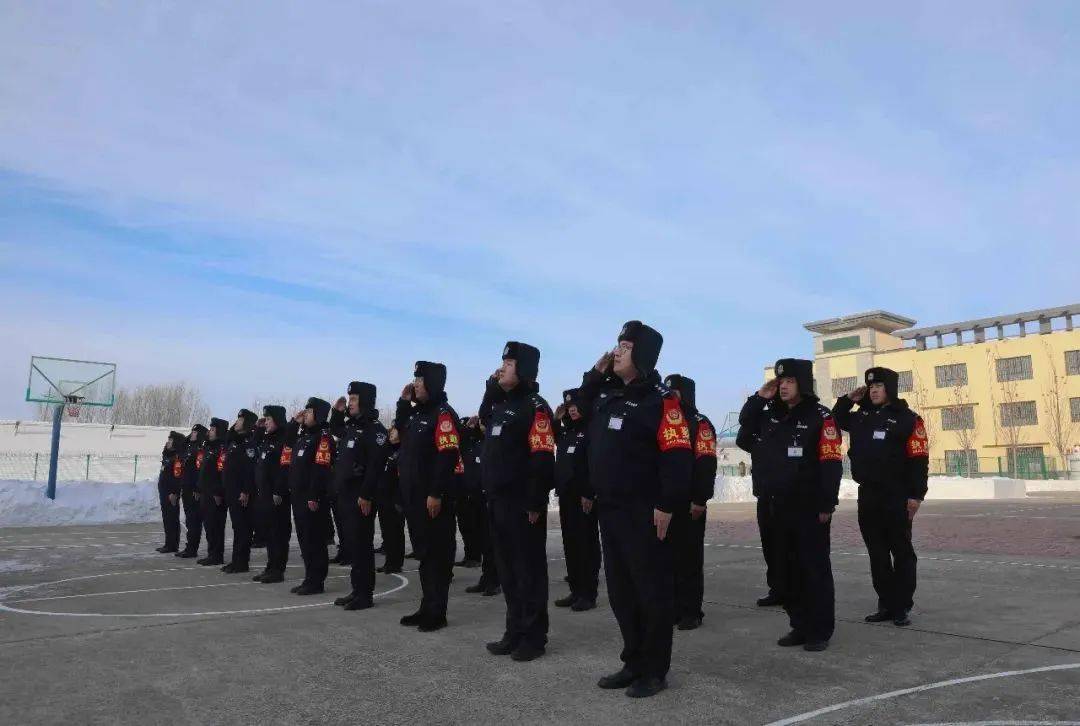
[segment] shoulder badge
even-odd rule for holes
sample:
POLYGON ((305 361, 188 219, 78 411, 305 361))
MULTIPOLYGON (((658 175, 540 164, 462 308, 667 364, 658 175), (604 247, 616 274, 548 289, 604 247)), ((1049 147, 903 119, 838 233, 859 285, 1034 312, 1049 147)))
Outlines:
POLYGON ((660 451, 664 452, 675 449, 691 449, 690 434, 689 428, 682 411, 680 403, 675 397, 663 397, 663 409, 659 428, 657 432, 657 440, 660 451))

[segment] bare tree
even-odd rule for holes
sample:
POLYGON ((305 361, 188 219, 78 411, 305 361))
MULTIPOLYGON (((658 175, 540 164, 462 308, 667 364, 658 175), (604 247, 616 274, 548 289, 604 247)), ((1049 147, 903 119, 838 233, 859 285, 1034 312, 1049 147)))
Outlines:
MULTIPOLYGON (((185 427, 209 418, 209 410, 202 398, 201 392, 187 383, 180 382, 153 384, 117 389, 113 407, 82 406, 74 420, 80 423, 102 423, 116 425, 164 426, 185 427)), ((46 420, 51 419, 53 406, 44 404, 39 406, 39 419, 46 420)))
POLYGON ((971 458, 975 451, 978 429, 978 422, 971 399, 966 386, 956 383, 952 388, 950 395, 950 405, 957 427, 952 430, 963 453, 963 468, 960 475, 967 475, 977 470, 977 466, 972 466, 971 458), (967 410, 971 410, 971 416, 966 415, 967 410))
POLYGON ((931 400, 929 389, 917 372, 913 371, 912 376, 912 389, 910 393, 910 398, 915 410, 923 419, 928 441, 931 451, 934 451, 934 442, 938 431, 939 419, 930 414, 931 400))
POLYGON ((1000 356, 995 352, 987 350, 988 377, 993 418, 997 441, 1005 445, 1009 472, 1020 473, 1019 449, 1024 442, 1024 424, 1016 413, 1017 405, 1021 402, 1018 392, 1017 380, 1011 379, 998 381, 998 373, 1000 356))
POLYGON ((1049 378, 1041 394, 1045 413, 1044 420, 1044 427, 1048 440, 1056 452, 1063 467, 1068 470, 1068 458, 1072 443, 1077 438, 1078 428, 1072 417, 1065 376, 1059 372, 1053 353, 1044 340, 1043 345, 1045 350, 1049 373, 1049 378))

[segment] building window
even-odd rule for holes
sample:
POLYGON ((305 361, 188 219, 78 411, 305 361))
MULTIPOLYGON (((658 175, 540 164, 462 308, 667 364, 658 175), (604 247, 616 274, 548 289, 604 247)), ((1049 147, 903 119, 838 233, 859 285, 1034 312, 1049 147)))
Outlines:
POLYGON ((857 387, 858 377, 844 377, 832 379, 832 392, 833 396, 838 397, 848 394, 857 387))
POLYGON ((1035 401, 1020 401, 1022 402, 1004 403, 1000 404, 1001 423, 1005 426, 1024 426, 1037 424, 1037 413, 1035 401))
POLYGON ((960 476, 966 476, 979 473, 979 461, 976 450, 971 449, 966 450, 945 450, 945 466, 947 475, 960 476))
POLYGON ((907 393, 913 391, 913 378, 912 371, 899 371, 898 392, 901 393, 907 393))
POLYGON ((967 385, 968 381, 967 370, 965 363, 941 365, 935 367, 936 388, 947 388, 962 385, 967 385))
POLYGON ((1022 380, 1029 380, 1033 378, 1031 356, 1020 356, 1016 357, 996 359, 996 364, 997 382, 1003 382, 1022 380))
POLYGON ((947 407, 941 409, 942 429, 946 431, 961 430, 971 430, 975 428, 974 409, 973 405, 965 405, 961 406, 947 407))
POLYGON ((1070 402, 1071 422, 1080 422, 1080 397, 1070 398, 1070 402))
POLYGON ((1066 375, 1080 375, 1080 350, 1065 351, 1066 375))
POLYGON ((823 348, 823 352, 827 353, 853 349, 860 347, 860 339, 858 335, 849 336, 824 340, 822 344, 823 348))

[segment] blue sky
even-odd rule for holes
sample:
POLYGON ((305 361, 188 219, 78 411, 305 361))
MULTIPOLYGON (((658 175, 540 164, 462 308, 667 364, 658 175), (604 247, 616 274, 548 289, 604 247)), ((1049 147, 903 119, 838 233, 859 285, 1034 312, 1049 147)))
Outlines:
POLYGON ((805 321, 883 307, 927 324, 1076 302, 1080 197, 1080 5, 1073 3, 567 3, 546 2, 347 3, 5 3, 0 11, 0 322, 8 338, 0 350, 0 417, 20 417, 30 354, 116 360, 120 385, 184 378, 200 386, 216 412, 227 413, 259 396, 334 391, 355 377, 377 383, 382 404, 392 403, 418 357, 448 362, 450 399, 462 413, 473 411, 505 340, 520 338, 542 348, 541 389, 554 398, 611 344, 623 320, 641 318, 665 333, 661 368, 697 377, 700 406, 719 420, 759 381, 763 365, 783 355, 810 355, 805 321))

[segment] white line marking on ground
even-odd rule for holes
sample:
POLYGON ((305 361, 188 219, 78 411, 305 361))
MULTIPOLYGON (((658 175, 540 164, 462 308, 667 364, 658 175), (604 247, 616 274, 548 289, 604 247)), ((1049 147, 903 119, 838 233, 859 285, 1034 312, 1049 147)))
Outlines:
POLYGON ((947 680, 889 692, 863 698, 843 702, 767 724, 766 726, 786 726, 807 721, 822 715, 853 707, 890 699, 905 695, 957 685, 972 683, 995 679, 1038 673, 1067 670, 1080 668, 1080 662, 993 673, 947 680))
POLYGON ((1080 726, 1080 721, 980 721, 978 722, 956 722, 928 724, 912 724, 908 726, 1080 726))
MULTIPOLYGON (((15 608, 0 601, 0 610, 20 614, 66 617, 187 617, 245 614, 294 610, 331 605, 332 600, 300 605, 226 611, 186 612, 174 613, 85 613, 55 612, 15 608)), ((67 578, 60 580, 33 584, 13 588, 4 594, 5 598, 17 592, 35 588, 82 580, 121 575, 147 574, 165 572, 203 569, 200 567, 188 567, 130 572, 118 572, 67 578)), ((391 572, 390 576, 399 580, 400 584, 389 590, 373 594, 373 597, 381 597, 404 589, 411 582, 402 575, 391 572)))

